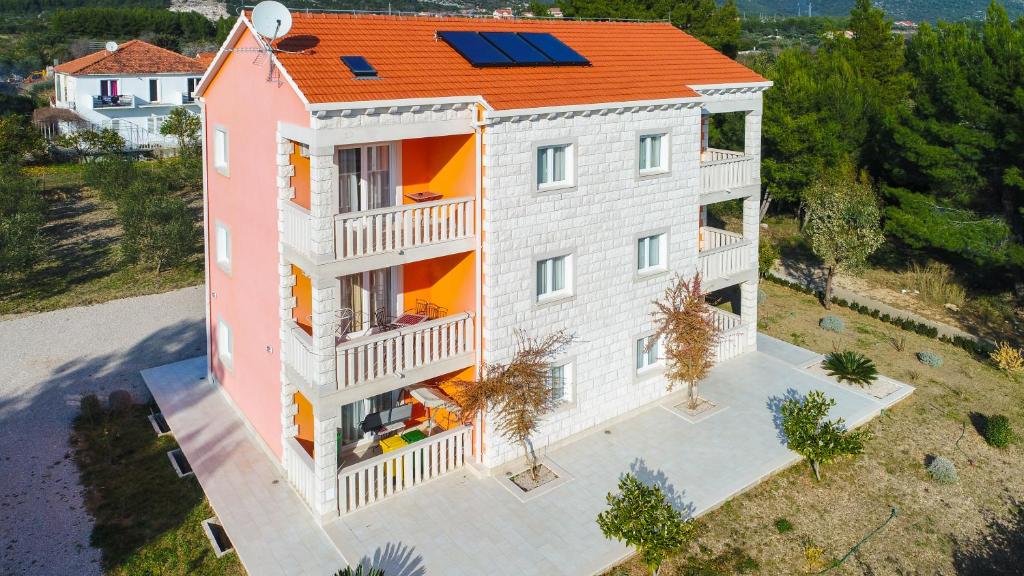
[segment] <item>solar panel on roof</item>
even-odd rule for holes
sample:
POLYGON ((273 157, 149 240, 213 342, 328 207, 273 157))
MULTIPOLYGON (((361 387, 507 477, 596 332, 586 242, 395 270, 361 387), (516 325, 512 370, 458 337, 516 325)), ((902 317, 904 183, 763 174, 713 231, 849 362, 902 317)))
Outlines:
POLYGON ((533 46, 542 52, 558 65, 586 65, 590 63, 588 60, 554 36, 548 33, 539 33, 523 32, 518 35, 533 46))
POLYGON ((362 56, 341 56, 342 61, 357 78, 377 77, 377 70, 362 56))
POLYGON ((529 44, 514 32, 481 32, 480 35, 495 46, 516 63, 520 65, 542 65, 551 64, 552 60, 536 48, 529 44))
POLYGON ((436 34, 451 46, 474 66, 508 66, 513 64, 512 60, 492 44, 475 32, 457 31, 441 31, 436 34))

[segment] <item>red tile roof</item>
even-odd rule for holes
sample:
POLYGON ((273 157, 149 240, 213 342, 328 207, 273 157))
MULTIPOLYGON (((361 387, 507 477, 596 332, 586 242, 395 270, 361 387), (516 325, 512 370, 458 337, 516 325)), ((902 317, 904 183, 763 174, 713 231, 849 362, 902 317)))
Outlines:
POLYGON ((279 52, 279 60, 310 103, 321 103, 460 96, 482 96, 495 110, 681 98, 697 95, 689 86, 763 82, 764 78, 667 23, 641 23, 558 20, 512 20, 352 15, 295 12, 291 31, 275 45, 282 50, 301 53, 279 52), (583 67, 529 67, 475 68, 445 42, 435 38, 435 32, 443 30, 545 32, 553 34, 588 59, 592 65, 583 67), (342 55, 362 55, 379 71, 378 79, 355 79, 339 59, 342 55))
POLYGON ((187 73, 202 74, 208 64, 196 59, 138 40, 131 40, 120 45, 115 52, 104 50, 55 66, 55 71, 75 75, 102 74, 145 74, 168 73, 187 73))

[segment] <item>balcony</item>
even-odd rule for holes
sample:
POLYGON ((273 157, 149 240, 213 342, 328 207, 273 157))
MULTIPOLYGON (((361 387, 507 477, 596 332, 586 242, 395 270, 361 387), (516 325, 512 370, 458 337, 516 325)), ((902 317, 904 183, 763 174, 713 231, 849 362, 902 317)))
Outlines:
POLYGON ((756 274, 756 265, 754 245, 752 241, 744 238, 741 234, 704 226, 701 230, 702 238, 702 245, 699 255, 699 270, 709 291, 747 280, 749 276, 756 274))
MULTIPOLYGON (((700 170, 701 194, 707 194, 724 192, 729 194, 739 188, 757 184, 756 173, 757 167, 756 158, 739 152, 710 148, 705 151, 705 159, 700 162, 700 170)), ((708 203, 705 199, 701 199, 703 203, 708 203)))
POLYGON ((191 95, 186 93, 181 93, 181 104, 184 105, 191 104, 195 103, 195 97, 191 95))
POLYGON ((93 96, 93 109, 112 108, 125 108, 134 106, 134 97, 130 94, 120 94, 118 95, 109 96, 101 95, 93 96))
POLYGON ((326 399, 332 403, 343 404, 436 377, 475 365, 474 314, 466 312, 423 322, 409 327, 390 330, 339 342, 335 347, 336 367, 333 377, 324 378, 314 347, 313 339, 292 322, 283 349, 283 360, 305 383, 313 398, 326 399))
POLYGON ((715 352, 716 364, 743 354, 746 349, 747 331, 752 328, 748 325, 743 324, 740 316, 715 307, 709 307, 720 335, 715 352))
MULTIPOLYGON (((328 260, 338 263, 330 269, 334 275, 349 274, 475 250, 477 229, 474 199, 469 197, 453 198, 336 215, 334 219, 332 249, 327 256, 328 260)), ((311 217, 308 210, 289 202, 284 208, 282 238, 286 245, 313 259, 316 253, 311 217)))

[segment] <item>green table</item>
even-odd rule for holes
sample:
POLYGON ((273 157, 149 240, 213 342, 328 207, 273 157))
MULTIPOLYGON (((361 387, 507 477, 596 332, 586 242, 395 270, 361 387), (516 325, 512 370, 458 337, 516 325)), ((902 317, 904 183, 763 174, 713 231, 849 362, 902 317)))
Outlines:
POLYGON ((410 444, 424 439, 427 437, 425 433, 418 429, 414 429, 401 435, 401 438, 406 442, 410 444))

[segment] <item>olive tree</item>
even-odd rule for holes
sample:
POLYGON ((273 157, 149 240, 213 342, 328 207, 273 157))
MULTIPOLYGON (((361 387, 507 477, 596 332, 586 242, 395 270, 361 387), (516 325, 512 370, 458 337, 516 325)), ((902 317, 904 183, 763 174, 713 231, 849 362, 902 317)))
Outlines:
POLYGON ((699 403, 698 385, 714 365, 716 344, 720 341, 720 330, 704 298, 701 277, 698 272, 691 280, 676 276, 660 300, 654 301, 655 309, 652 315, 656 330, 648 345, 648 349, 660 342, 663 347, 666 364, 665 374, 670 392, 676 384, 688 384, 688 407, 694 411, 699 403))
POLYGON ((782 430, 786 437, 788 447, 806 458, 810 464, 816 480, 820 481, 820 465, 829 463, 842 456, 859 454, 863 452, 865 443, 870 436, 867 430, 855 431, 846 430, 844 419, 827 420, 828 412, 836 403, 835 399, 825 397, 822 391, 810 391, 804 399, 788 398, 781 404, 782 430))
POLYGON ((619 494, 607 494, 608 509, 598 514, 597 523, 606 538, 619 540, 636 549, 642 561, 653 575, 657 576, 662 563, 668 555, 682 548, 696 533, 692 521, 684 520, 681 512, 673 507, 659 487, 646 485, 635 476, 627 473, 618 481, 619 494))
POLYGON ((180 153, 184 155, 198 154, 201 142, 200 138, 201 124, 199 116, 190 112, 183 107, 174 107, 160 127, 160 134, 168 136, 174 136, 178 143, 180 153))
POLYGON ((865 175, 859 179, 850 174, 850 170, 840 170, 817 179, 805 193, 805 203, 807 222, 804 231, 810 242, 812 250, 823 262, 826 275, 823 303, 826 308, 830 308, 835 274, 839 271, 856 271, 863 268, 869 256, 881 246, 884 240, 880 222, 881 216, 876 193, 865 175))
POLYGON ((530 439, 539 426, 543 417, 557 407, 559 401, 553 397, 550 379, 551 361, 559 355, 575 338, 561 329, 542 338, 529 337, 523 330, 515 330, 516 347, 511 360, 506 363, 483 363, 477 380, 456 382, 459 391, 457 395, 462 408, 462 418, 467 421, 479 414, 491 411, 495 413, 496 429, 504 438, 521 446, 530 461, 530 470, 536 480, 538 476, 538 459, 530 439))

